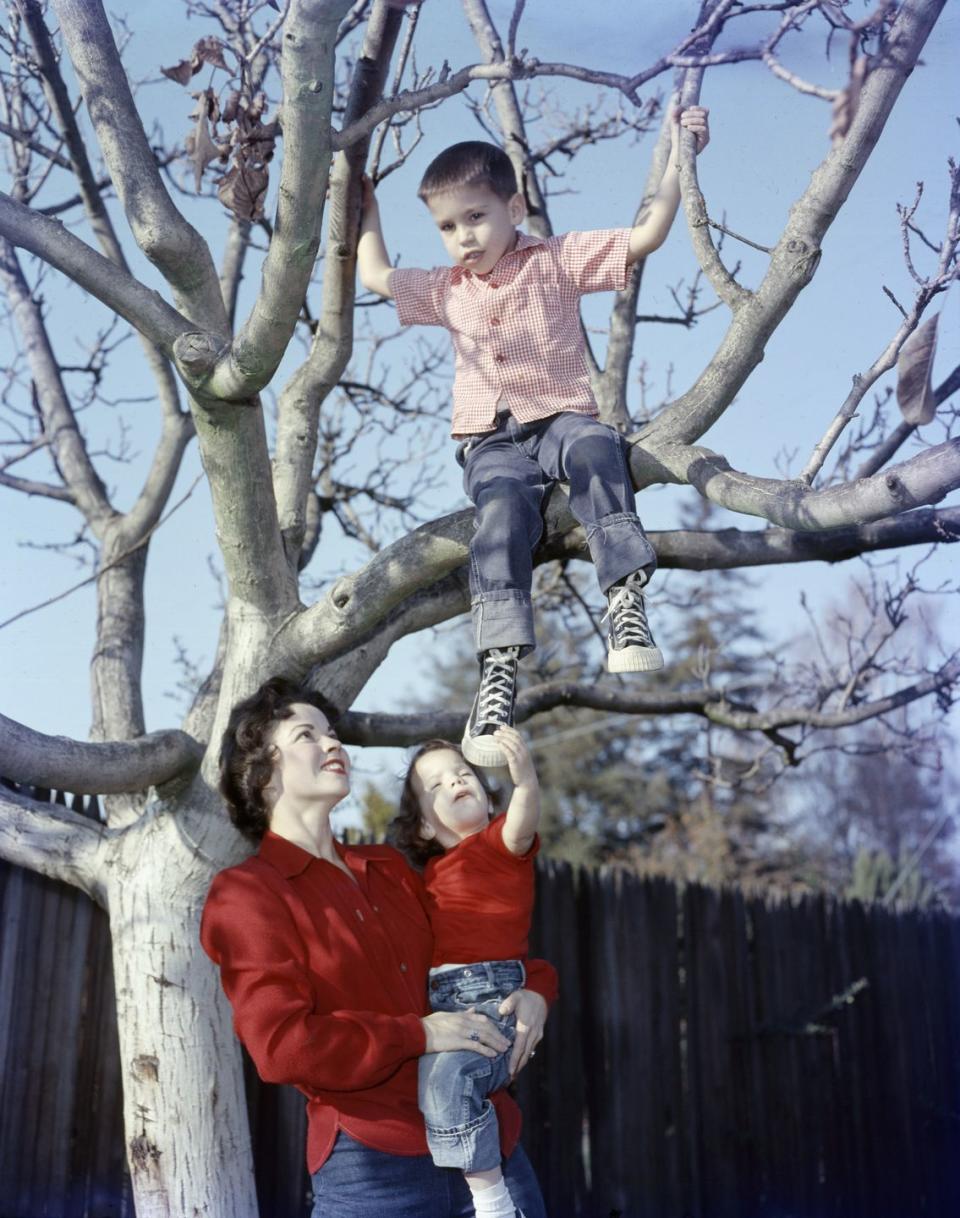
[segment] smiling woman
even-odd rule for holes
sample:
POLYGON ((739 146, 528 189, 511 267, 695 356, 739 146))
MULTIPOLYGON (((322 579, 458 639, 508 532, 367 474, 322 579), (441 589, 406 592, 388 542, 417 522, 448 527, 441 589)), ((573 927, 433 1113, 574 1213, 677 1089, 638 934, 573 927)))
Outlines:
MULTIPOLYGON (((474 1011, 429 1011, 426 983, 435 948, 423 882, 398 851, 386 846, 343 847, 333 836, 329 814, 350 791, 350 763, 335 730, 337 710, 320 695, 276 677, 232 710, 221 750, 221 790, 235 825, 260 844, 256 856, 215 876, 205 907, 200 937, 233 1007, 236 1029, 265 1081, 294 1084, 308 1099, 307 1160, 315 1192, 314 1218, 351 1213, 388 1212, 401 1218, 455 1218, 472 1212, 470 1195, 460 1172, 435 1166, 428 1153, 424 1122, 417 1105, 418 1060, 426 1053, 441 1058, 467 1049, 491 1059, 511 1045, 489 1017, 474 1011)), ((503 1090, 491 1097, 498 1117, 504 1175, 527 1218, 544 1214, 538 1186, 519 1142, 519 1110, 503 1090)), ((540 1010, 556 993, 555 972, 545 961, 530 961, 517 1009, 540 1010)), ((525 1062, 521 1045, 510 1057, 511 1074, 525 1062)))

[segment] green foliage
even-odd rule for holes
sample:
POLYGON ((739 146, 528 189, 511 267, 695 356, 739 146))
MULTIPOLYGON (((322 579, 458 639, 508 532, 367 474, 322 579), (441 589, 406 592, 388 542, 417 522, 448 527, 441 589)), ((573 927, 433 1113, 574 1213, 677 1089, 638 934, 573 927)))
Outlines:
POLYGON ((375 784, 369 782, 365 785, 361 799, 361 808, 364 834, 376 841, 382 841, 389 825, 396 813, 396 802, 386 797, 375 784))
POLYGON ((851 881, 844 894, 848 899, 857 899, 867 903, 889 901, 896 909, 925 909, 943 907, 943 896, 932 883, 924 879, 920 868, 912 858, 902 858, 895 862, 886 851, 861 848, 854 861, 851 881), (890 896, 895 884, 896 888, 892 900, 890 896))

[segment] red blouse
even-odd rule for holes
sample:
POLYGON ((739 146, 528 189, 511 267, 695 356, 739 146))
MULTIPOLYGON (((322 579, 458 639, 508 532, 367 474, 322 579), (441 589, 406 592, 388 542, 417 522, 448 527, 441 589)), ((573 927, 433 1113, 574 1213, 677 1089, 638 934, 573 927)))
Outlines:
MULTIPOLYGON (((328 1157, 339 1130, 376 1149, 400 1155, 428 1154, 422 1117, 417 1106, 417 1060, 426 1047, 421 1017, 429 1013, 426 995, 433 945, 422 881, 398 852, 387 846, 337 847, 357 883, 336 867, 268 831, 256 856, 215 876, 201 920, 201 943, 221 972, 221 982, 233 1008, 235 1029, 265 1081, 294 1084, 308 1097, 307 1166, 314 1173, 328 1157)), ((504 1091, 493 1096, 505 1155, 512 1151, 520 1134, 520 1110, 504 1091)), ((527 985, 551 1002, 556 995, 556 971, 545 961, 532 961, 527 985)))

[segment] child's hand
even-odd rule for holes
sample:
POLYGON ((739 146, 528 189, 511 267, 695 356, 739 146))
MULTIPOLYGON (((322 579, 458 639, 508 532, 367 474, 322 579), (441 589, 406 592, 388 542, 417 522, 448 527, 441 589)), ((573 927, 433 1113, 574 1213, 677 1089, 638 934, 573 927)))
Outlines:
POLYGON ((681 129, 692 131, 696 139, 696 145, 695 150, 698 155, 707 146, 710 136, 708 119, 709 109, 699 106, 692 106, 674 114, 674 121, 672 131, 672 150, 675 155, 679 148, 679 138, 681 129))
POLYGON ((515 728, 503 726, 493 733, 493 738, 503 750, 506 755, 510 777, 514 787, 538 788, 538 781, 535 767, 525 740, 515 728))

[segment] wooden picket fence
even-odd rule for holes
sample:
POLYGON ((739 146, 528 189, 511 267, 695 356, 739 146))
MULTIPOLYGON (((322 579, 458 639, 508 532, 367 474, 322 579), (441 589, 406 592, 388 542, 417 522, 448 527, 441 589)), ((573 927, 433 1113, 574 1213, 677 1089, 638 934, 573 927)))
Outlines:
MULTIPOLYGON (((516 1086, 525 1115, 525 1143, 539 1173, 551 1218, 940 1218, 960 1213, 960 919, 941 914, 901 913, 821 898, 773 902, 609 870, 585 871, 547 862, 541 865, 534 941, 537 953, 554 961, 561 975, 562 995, 536 1059, 516 1086)), ((0 1218, 133 1218, 125 1164, 108 922, 85 896, 56 883, 0 863, 0 1218)), ((309 1182, 302 1164, 305 1129, 302 1098, 293 1090, 262 1085, 249 1069, 248 1092, 262 1218, 302 1218, 309 1213, 309 1182)))

